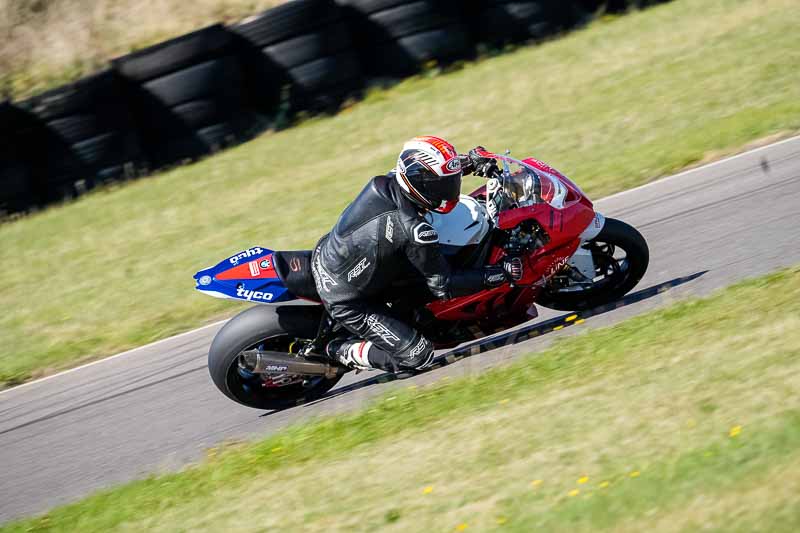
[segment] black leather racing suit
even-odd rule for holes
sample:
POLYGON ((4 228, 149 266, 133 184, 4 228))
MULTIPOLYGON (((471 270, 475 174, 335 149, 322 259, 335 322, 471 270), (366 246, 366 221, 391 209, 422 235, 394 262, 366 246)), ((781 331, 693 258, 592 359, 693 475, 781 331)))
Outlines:
MULTIPOLYGON (((408 274, 409 268, 423 274, 431 293, 444 300, 450 297, 451 274, 449 266, 439 249, 437 232, 422 216, 415 205, 404 196, 393 178, 386 176, 379 176, 372 179, 343 213, 330 233, 321 239, 312 255, 312 269, 318 293, 330 315, 358 338, 373 343, 368 355, 370 366, 387 370, 419 367, 430 361, 433 351, 432 343, 414 329, 391 315, 380 295, 397 278, 408 274)), ((459 274, 461 289, 466 282, 482 288, 482 272, 459 274)))

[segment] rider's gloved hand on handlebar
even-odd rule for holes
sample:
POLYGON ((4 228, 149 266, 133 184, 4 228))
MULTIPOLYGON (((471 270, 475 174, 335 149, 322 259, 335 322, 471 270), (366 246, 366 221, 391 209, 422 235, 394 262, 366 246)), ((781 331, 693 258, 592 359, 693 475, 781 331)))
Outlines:
POLYGON ((485 151, 485 148, 479 146, 469 151, 467 155, 461 155, 462 170, 465 175, 472 174, 481 177, 492 178, 499 174, 499 170, 496 161, 491 158, 483 157, 478 154, 478 150, 485 151))
POLYGON ((497 287, 506 282, 518 282, 523 276, 523 264, 521 258, 517 257, 505 258, 499 265, 489 265, 484 268, 484 285, 489 288, 497 287))

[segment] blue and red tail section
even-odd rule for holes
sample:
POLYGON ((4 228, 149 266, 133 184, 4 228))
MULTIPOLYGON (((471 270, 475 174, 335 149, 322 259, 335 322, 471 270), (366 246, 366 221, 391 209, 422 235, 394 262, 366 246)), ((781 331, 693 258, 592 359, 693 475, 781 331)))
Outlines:
POLYGON ((197 290, 214 297, 240 300, 266 304, 286 301, 296 299, 286 288, 274 268, 273 251, 262 247, 253 247, 227 258, 214 266, 197 272, 194 276, 197 290))

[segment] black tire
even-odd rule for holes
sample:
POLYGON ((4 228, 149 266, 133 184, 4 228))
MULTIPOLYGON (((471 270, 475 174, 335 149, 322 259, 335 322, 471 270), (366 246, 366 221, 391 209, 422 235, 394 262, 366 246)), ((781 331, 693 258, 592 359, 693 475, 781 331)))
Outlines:
MULTIPOLYGON (((588 245, 599 246, 601 242, 625 251, 625 266, 618 272, 613 273, 608 281, 599 283, 597 287, 571 292, 561 291, 551 283, 543 289, 535 303, 552 309, 564 311, 577 311, 591 309, 618 300, 634 288, 644 275, 649 263, 649 248, 643 236, 633 227, 619 220, 607 218, 603 229, 588 245)), ((599 268, 611 266, 601 261, 600 255, 596 255, 595 260, 599 268)))
POLYGON ((220 24, 216 24, 119 58, 112 61, 113 67, 121 76, 130 81, 140 83, 213 59, 229 55, 234 51, 236 45, 234 38, 226 28, 220 24))
POLYGON ((344 21, 339 21, 321 31, 303 35, 263 48, 263 52, 275 65, 288 70, 321 58, 352 50, 353 46, 348 27, 344 21))
POLYGON ((29 208, 34 202, 31 179, 30 170, 22 161, 16 161, 9 157, 7 158, 0 155, 0 215, 16 212, 23 211, 29 208))
MULTIPOLYGON (((363 15, 369 15, 397 7, 398 6, 415 3, 415 0, 336 0, 339 4, 351 10, 363 15)), ((463 8, 463 2, 459 2, 455 0, 427 0, 428 2, 449 10, 452 12, 457 13, 460 8, 463 8)))
POLYGON ((176 121, 168 121, 164 124, 169 132, 172 125, 179 124, 179 129, 198 130, 212 125, 221 123, 240 112, 236 105, 228 101, 223 101, 211 99, 200 99, 187 102, 174 107, 170 111, 176 121))
POLYGON ((392 43, 379 47, 374 50, 373 74, 384 76, 404 76, 419 71, 424 64, 430 61, 445 64, 470 57, 474 51, 471 41, 464 27, 459 24, 455 24, 451 26, 417 34, 402 38, 392 43))
POLYGON ((113 72, 107 71, 102 73, 82 79, 72 84, 49 91, 18 103, 19 107, 27 113, 41 131, 43 150, 52 150, 51 144, 69 146, 115 131, 124 131, 133 129, 128 102, 122 95, 122 84, 113 72))
POLYGON ((122 81, 113 70, 105 70, 72 83, 43 93, 30 98, 18 104, 44 123, 73 115, 84 115, 89 113, 102 114, 106 123, 117 122, 128 115, 122 93, 122 81))
POLYGON ((231 30, 255 47, 260 48, 329 26, 342 18, 344 12, 331 0, 296 0, 272 8, 231 28, 231 30))
POLYGON ((134 135, 128 132, 118 131, 101 134, 71 145, 71 150, 80 161, 96 171, 106 167, 138 162, 141 158, 140 148, 134 135))
POLYGON ((207 126, 199 129, 195 131, 195 135, 207 148, 209 152, 214 152, 226 147, 236 144, 243 136, 241 126, 236 122, 225 122, 219 124, 207 126))
POLYGON ((366 29, 367 38, 374 42, 380 42, 380 40, 394 40, 411 35, 440 28, 457 22, 456 14, 438 7, 436 2, 428 0, 421 0, 400 5, 369 15, 369 24, 366 29))
POLYGON ((73 115, 57 119, 47 122, 46 126, 67 144, 73 144, 98 136, 108 130, 108 126, 101 123, 101 118, 94 114, 81 114, 79 115, 73 115))
POLYGON ((207 61, 147 82, 142 85, 142 89, 162 105, 168 107, 173 107, 182 103, 216 94, 220 98, 240 99, 242 92, 242 72, 238 61, 235 57, 229 56, 223 58, 207 61))
POLYGON ((204 156, 234 145, 247 137, 247 126, 250 121, 250 116, 242 120, 233 120, 210 125, 194 130, 173 124, 165 128, 158 136, 149 138, 149 155, 156 166, 167 166, 189 160, 194 160, 204 156))
POLYGON ((289 71, 289 76, 293 84, 301 91, 312 94, 320 92, 328 88, 345 86, 349 88, 356 89, 361 86, 362 79, 359 62, 353 53, 346 52, 332 56, 321 58, 293 69, 289 71))
POLYGON ((500 1, 494 2, 483 11, 477 24, 478 39, 482 42, 486 42, 497 46, 508 43, 516 43, 531 40, 540 40, 557 33, 561 30, 561 24, 557 15, 558 11, 566 8, 554 8, 549 1, 536 0, 532 1, 500 1))
POLYGON ((320 398, 341 379, 341 375, 334 378, 317 378, 312 387, 305 387, 301 384, 293 384, 282 387, 268 388, 262 387, 255 378, 239 368, 238 358, 241 351, 258 345, 267 338, 279 342, 286 338, 314 339, 321 315, 321 308, 317 306, 256 306, 236 315, 216 335, 209 350, 208 367, 213 382, 224 395, 241 404, 258 409, 282 409, 320 398))
POLYGON ((290 105, 292 110, 297 111, 304 110, 321 111, 334 109, 342 103, 348 96, 356 94, 364 87, 364 79, 357 56, 352 51, 338 54, 318 59, 291 69, 288 74, 291 85, 290 94, 290 105))

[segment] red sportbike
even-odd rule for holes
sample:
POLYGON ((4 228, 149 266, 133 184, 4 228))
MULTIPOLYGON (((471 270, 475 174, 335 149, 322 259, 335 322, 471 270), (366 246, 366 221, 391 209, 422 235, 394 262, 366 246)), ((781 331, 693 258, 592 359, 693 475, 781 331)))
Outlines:
MULTIPOLYGON (((521 324, 536 316, 535 304, 559 310, 586 310, 620 299, 638 283, 648 267, 649 253, 645 240, 636 229, 618 220, 602 217, 577 185, 555 169, 533 158, 521 160, 484 151, 481 155, 496 159, 500 173, 470 195, 462 195, 457 208, 445 215, 434 213, 428 215, 440 238, 440 246, 454 269, 475 268, 497 263, 507 255, 521 257, 525 272, 521 280, 446 301, 434 300, 422 278, 401 279, 384 294, 392 313, 419 330, 439 348, 450 348, 521 324)), ((210 347, 208 365, 213 382, 230 399, 258 409, 278 409, 319 398, 332 388, 347 370, 323 356, 325 345, 341 331, 321 305, 299 305, 291 299, 319 303, 310 267, 311 251, 275 251, 255 246, 195 274, 196 288, 209 295, 261 303, 234 316, 217 334, 210 347)))

